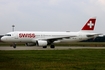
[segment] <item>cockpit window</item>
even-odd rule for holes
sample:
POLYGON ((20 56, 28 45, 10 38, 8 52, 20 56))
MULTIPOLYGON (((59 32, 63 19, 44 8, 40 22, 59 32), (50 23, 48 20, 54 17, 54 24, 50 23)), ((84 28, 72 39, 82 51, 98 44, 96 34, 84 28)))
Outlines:
POLYGON ((11 36, 11 34, 6 34, 3 36, 11 36))

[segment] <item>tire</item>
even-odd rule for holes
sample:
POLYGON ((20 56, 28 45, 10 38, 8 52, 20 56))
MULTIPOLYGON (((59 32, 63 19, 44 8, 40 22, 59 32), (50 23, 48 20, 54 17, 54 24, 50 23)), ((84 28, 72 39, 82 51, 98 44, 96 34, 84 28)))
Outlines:
POLYGON ((55 48, 55 46, 53 45, 51 45, 50 48, 55 48))
POLYGON ((47 46, 43 46, 43 48, 47 48, 47 46))
POLYGON ((13 48, 16 48, 16 44, 13 44, 13 48))

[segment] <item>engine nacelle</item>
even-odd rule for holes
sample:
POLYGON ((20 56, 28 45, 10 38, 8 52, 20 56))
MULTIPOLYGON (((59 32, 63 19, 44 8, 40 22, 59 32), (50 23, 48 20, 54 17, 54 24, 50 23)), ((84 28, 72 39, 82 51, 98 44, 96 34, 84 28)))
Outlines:
POLYGON ((37 44, 33 43, 27 43, 24 45, 29 46, 35 46, 37 44))
POLYGON ((37 42, 36 40, 36 45, 39 46, 47 46, 48 42, 47 41, 39 40, 37 42))

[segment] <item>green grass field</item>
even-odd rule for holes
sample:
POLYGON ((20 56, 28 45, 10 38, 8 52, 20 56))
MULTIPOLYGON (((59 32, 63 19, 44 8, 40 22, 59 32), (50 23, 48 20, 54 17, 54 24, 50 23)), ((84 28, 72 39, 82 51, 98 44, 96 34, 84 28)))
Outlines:
POLYGON ((0 51, 0 70, 105 70, 105 50, 100 50, 96 49, 98 50, 86 49, 80 49, 82 50, 78 49, 80 50, 37 50, 33 51, 35 50, 27 51, 0 51))

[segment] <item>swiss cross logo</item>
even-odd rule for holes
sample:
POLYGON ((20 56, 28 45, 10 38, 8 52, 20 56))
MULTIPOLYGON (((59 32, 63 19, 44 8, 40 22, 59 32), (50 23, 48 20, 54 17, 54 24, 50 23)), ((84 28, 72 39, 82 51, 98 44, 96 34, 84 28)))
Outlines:
POLYGON ((90 18, 87 22, 82 29, 83 30, 94 30, 95 22, 96 22, 96 18, 90 18))
POLYGON ((35 34, 33 33, 19 33, 19 37, 22 38, 35 38, 35 34))
POLYGON ((93 28, 91 27, 95 25, 93 24, 91 20, 87 25, 90 27, 88 28, 93 28))

